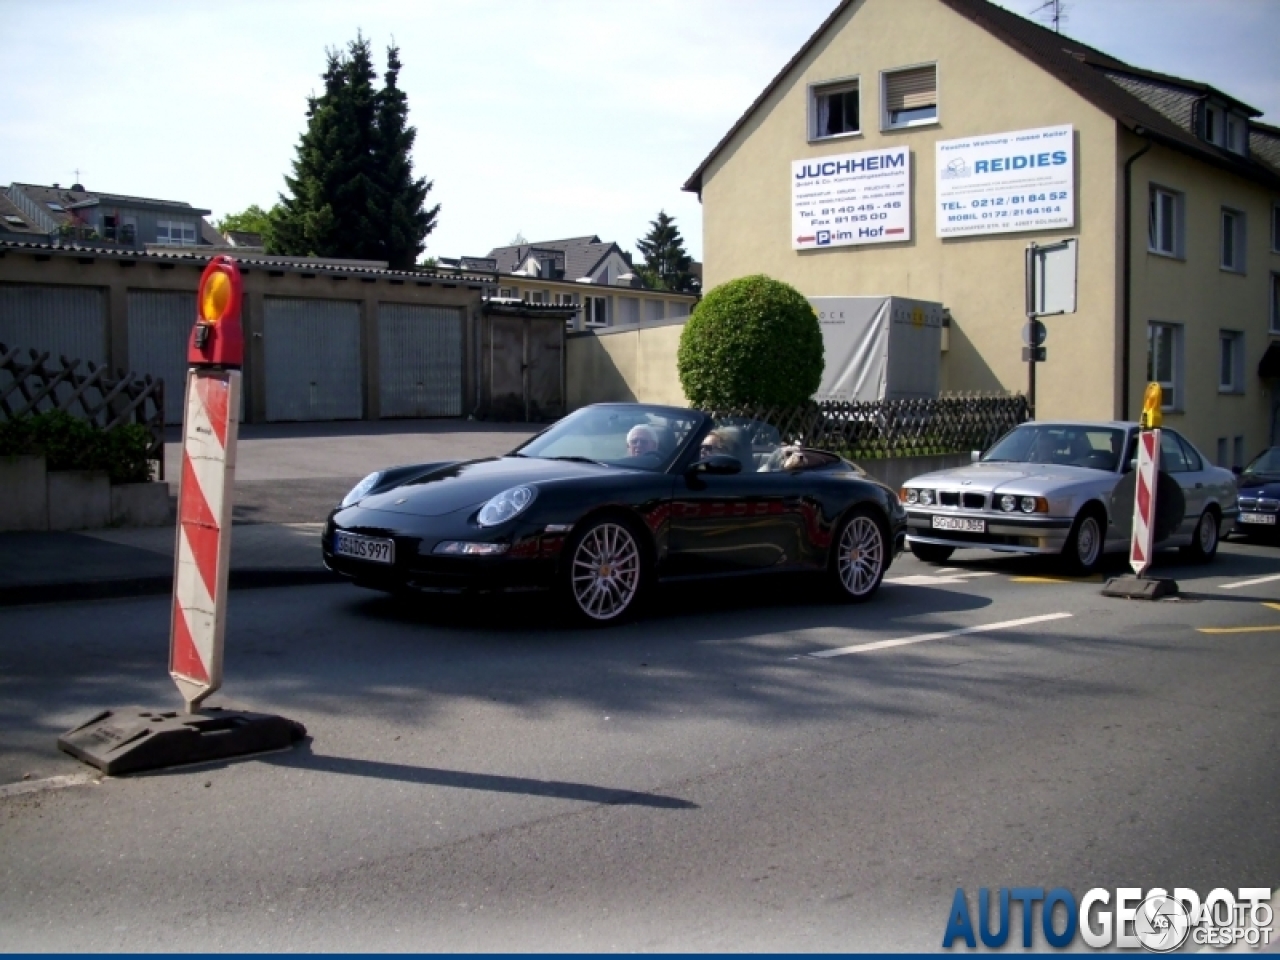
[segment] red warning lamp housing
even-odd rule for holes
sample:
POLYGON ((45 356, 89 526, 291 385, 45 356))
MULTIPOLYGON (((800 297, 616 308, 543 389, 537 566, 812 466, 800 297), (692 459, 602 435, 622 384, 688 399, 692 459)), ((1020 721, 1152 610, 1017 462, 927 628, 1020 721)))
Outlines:
POLYGON ((189 341, 188 352, 188 363, 193 366, 210 366, 228 368, 239 368, 243 365, 244 341, 241 323, 241 311, 243 287, 238 264, 230 256, 218 255, 211 260, 201 276, 197 297, 197 319, 189 341))

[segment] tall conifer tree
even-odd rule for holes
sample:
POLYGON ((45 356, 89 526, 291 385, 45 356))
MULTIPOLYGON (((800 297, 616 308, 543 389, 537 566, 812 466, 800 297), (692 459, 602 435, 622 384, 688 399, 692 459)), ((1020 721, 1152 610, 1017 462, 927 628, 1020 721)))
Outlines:
POLYGON ((673 217, 660 210, 656 219, 651 222, 649 233, 642 239, 637 240, 637 246, 645 258, 645 266, 640 268, 641 273, 648 283, 655 288, 683 292, 690 292, 698 290, 698 283, 691 271, 691 259, 685 251, 683 239, 673 217))
POLYGON ((286 176, 287 193, 272 212, 272 252, 387 261, 393 269, 411 269, 434 226, 439 206, 426 210, 423 204, 432 185, 423 178, 414 179, 410 154, 417 132, 407 124, 408 98, 397 85, 400 64, 398 47, 389 48, 385 88, 378 90, 369 42, 359 34, 344 53, 329 49, 322 96, 308 98, 308 124, 299 141, 292 176, 286 176))

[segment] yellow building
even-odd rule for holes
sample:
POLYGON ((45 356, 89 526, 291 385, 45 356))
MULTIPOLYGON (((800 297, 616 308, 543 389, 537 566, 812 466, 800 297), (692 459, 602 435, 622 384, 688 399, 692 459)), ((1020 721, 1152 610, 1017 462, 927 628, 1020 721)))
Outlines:
POLYGON ((943 390, 1027 390, 1028 366, 1023 360, 1025 249, 1073 237, 1078 254, 1077 311, 1045 319, 1047 361, 1037 365, 1036 407, 1039 418, 1136 419, 1148 377, 1166 385, 1167 420, 1223 464, 1237 464, 1271 441, 1277 428, 1271 376, 1280 377, 1280 348, 1263 362, 1273 338, 1280 336, 1280 130, 1256 122, 1258 111, 1207 85, 1138 69, 981 0, 844 0, 742 116, 685 184, 703 203, 704 290, 741 275, 765 273, 795 285, 805 296, 894 295, 941 302, 951 312, 942 365, 943 390))

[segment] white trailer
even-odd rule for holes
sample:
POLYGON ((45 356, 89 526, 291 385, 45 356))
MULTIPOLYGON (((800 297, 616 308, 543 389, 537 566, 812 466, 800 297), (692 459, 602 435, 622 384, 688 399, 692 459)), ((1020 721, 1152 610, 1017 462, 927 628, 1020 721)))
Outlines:
POLYGON ((940 389, 941 334, 944 310, 940 303, 891 296, 858 296, 850 297, 809 297, 821 325, 825 352, 824 372, 815 400, 868 401, 936 397, 940 389))

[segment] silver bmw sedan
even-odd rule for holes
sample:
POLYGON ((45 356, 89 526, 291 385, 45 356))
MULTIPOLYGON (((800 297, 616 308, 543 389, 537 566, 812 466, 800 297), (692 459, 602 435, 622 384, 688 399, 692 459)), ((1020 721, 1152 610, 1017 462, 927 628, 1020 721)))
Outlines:
MULTIPOLYGON (((1127 551, 1131 534, 1138 425, 1130 422, 1035 422, 1019 425, 968 466, 929 473, 909 480, 900 494, 908 514, 908 546, 919 559, 933 563, 945 563, 957 548, 977 548, 1007 552, 1060 555, 1071 571, 1086 574, 1096 569, 1105 553, 1127 551)), ((1221 537, 1228 535, 1239 513, 1235 477, 1230 471, 1213 465, 1181 434, 1167 428, 1161 432, 1159 483, 1157 489, 1156 548, 1180 547, 1202 562, 1213 559, 1221 537)))

